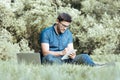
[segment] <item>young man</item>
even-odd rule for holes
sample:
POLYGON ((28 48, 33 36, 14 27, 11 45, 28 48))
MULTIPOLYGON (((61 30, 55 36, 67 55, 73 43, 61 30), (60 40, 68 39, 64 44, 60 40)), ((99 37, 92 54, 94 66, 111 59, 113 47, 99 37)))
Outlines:
POLYGON ((87 65, 94 66, 95 64, 92 60, 88 54, 83 54, 85 53, 77 55, 76 55, 75 51, 72 52, 72 54, 70 54, 68 59, 62 59, 64 60, 60 59, 67 53, 71 50, 74 50, 73 44, 73 41, 72 34, 69 29, 69 26, 72 21, 71 16, 69 14, 65 13, 61 13, 57 18, 56 23, 51 26, 48 28, 43 30, 40 35, 40 40, 42 55, 42 63, 49 63, 51 64, 55 63, 60 64, 66 63, 77 64, 83 64, 87 65))

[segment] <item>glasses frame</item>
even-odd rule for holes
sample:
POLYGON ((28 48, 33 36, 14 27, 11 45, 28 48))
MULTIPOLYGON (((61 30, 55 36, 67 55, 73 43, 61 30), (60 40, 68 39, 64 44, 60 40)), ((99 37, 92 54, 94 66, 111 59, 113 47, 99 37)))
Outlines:
POLYGON ((69 26, 62 24, 64 23, 59 22, 64 28, 68 28, 69 26))

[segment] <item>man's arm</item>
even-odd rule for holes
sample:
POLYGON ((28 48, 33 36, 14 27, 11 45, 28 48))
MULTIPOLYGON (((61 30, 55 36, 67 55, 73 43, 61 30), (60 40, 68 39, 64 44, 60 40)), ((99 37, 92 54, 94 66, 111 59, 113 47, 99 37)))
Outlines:
POLYGON ((48 54, 51 54, 56 56, 60 56, 65 54, 65 52, 63 51, 50 51, 49 48, 49 44, 47 43, 41 43, 42 52, 44 56, 48 54))
POLYGON ((69 43, 67 48, 66 48, 62 51, 50 51, 49 48, 49 44, 47 43, 41 43, 42 52, 44 56, 48 54, 51 54, 57 56, 65 55, 68 51, 74 49, 73 47, 73 43, 69 43))

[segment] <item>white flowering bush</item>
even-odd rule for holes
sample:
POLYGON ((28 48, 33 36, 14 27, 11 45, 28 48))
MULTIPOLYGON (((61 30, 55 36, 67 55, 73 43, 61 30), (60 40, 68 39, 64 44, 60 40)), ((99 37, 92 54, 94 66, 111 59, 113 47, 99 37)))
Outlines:
POLYGON ((119 36, 120 30, 120 21, 119 8, 120 6, 117 4, 120 4, 120 2, 118 1, 111 1, 113 0, 108 1, 104 1, 100 0, 101 1, 91 0, 84 0, 83 2, 82 0, 80 4, 83 6, 79 9, 81 10, 81 15, 77 17, 74 21, 72 25, 73 27, 71 29, 73 32, 75 43, 75 47, 78 48, 79 52, 84 52, 84 51, 88 53, 92 51, 93 51, 93 54, 114 54, 112 53, 118 54, 120 53, 120 49, 119 45, 120 40, 119 36))
POLYGON ((13 41, 13 36, 5 29, 1 29, 0 27, 0 59, 3 60, 16 59, 15 54, 19 52, 20 52, 20 48, 18 44, 14 44, 13 41))
POLYGON ((120 52, 120 24, 120 17, 119 13, 120 9, 120 1, 114 0, 116 1, 108 0, 98 0, 100 1, 92 0, 81 0, 83 1, 75 0, 43 0, 15 0, 12 2, 7 3, 0 1, 0 31, 2 32, 6 32, 1 34, 1 44, 6 43, 5 45, 1 45, 1 51, 0 53, 12 53, 12 50, 14 53, 21 52, 39 52, 40 48, 39 41, 38 42, 39 36, 39 32, 46 27, 50 26, 55 23, 57 15, 62 12, 66 12, 68 13, 72 16, 73 20, 72 25, 71 23, 70 30, 72 31, 74 40, 74 47, 78 49, 78 53, 83 52, 85 52, 89 54, 93 53, 94 54, 119 54, 120 52), (13 48, 13 51, 10 47, 10 45, 14 45, 11 47, 18 47, 18 49, 13 48), (8 50, 4 51, 4 47, 8 47, 8 50), (9 4, 9 6, 5 5, 9 4))

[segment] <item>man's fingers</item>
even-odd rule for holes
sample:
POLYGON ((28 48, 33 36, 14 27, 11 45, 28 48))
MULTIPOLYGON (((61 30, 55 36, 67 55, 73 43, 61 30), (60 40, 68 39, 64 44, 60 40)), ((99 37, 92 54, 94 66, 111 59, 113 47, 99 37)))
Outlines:
POLYGON ((64 51, 67 51, 67 48, 65 48, 64 51))
POLYGON ((75 54, 71 54, 68 56, 72 59, 74 59, 76 55, 75 54))
POLYGON ((67 51, 70 49, 68 48, 63 49, 66 51, 67 51))

